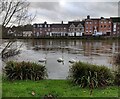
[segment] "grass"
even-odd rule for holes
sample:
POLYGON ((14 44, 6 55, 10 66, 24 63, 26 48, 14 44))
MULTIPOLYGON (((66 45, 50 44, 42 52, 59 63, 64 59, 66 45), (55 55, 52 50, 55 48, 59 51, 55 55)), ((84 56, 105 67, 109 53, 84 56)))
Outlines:
POLYGON ((93 90, 93 95, 91 96, 89 95, 90 91, 89 88, 85 88, 85 89, 78 87, 80 86, 75 86, 71 84, 71 83, 67 81, 69 80, 49 80, 33 81, 14 81, 10 82, 12 81, 3 80, 2 85, 2 97, 43 97, 45 95, 51 94, 58 97, 118 97, 118 87, 116 86, 110 86, 106 88, 97 89, 93 90), (33 90, 35 93, 35 95, 34 96, 30 93, 32 93, 33 90))

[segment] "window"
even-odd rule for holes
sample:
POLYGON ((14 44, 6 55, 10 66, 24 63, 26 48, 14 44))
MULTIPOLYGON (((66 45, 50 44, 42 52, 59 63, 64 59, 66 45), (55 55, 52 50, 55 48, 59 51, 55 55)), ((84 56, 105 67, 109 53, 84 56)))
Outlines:
POLYGON ((103 23, 103 21, 100 22, 103 23))
POLYGON ((44 26, 47 27, 47 25, 44 26))
POLYGON ((86 26, 86 29, 88 29, 88 26, 86 26))
POLYGON ((47 26, 50 27, 50 25, 47 26))
POLYGON ((39 24, 36 26, 39 27, 39 24))
POLYGON ((92 23, 91 21, 90 24, 92 23))
POLYGON ((102 24, 101 27, 102 29, 102 24))
POLYGON ((92 29, 92 26, 89 28, 92 29))
POLYGON ((34 29, 36 26, 37 25, 33 25, 34 29))
POLYGON ((42 27, 42 25, 39 25, 39 27, 42 27))
POLYGON ((108 22, 111 23, 111 21, 108 22))
POLYGON ((103 22, 106 23, 106 22, 107 21, 103 22))
POLYGON ((88 22, 85 23, 88 24, 88 22))
POLYGON ((106 25, 104 25, 104 28, 106 28, 106 25))

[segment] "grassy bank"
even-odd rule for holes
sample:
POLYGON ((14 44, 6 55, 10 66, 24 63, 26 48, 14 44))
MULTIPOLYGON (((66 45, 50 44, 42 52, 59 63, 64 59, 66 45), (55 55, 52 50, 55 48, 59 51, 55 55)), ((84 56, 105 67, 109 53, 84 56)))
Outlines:
POLYGON ((49 80, 33 81, 14 81, 10 82, 12 81, 3 80, 2 89, 2 93, 3 97, 43 97, 45 95, 51 94, 58 97, 118 97, 118 87, 116 86, 110 86, 106 88, 98 88, 94 90, 93 89, 93 94, 94 95, 90 96, 90 92, 89 88, 83 88, 85 89, 78 87, 80 86, 75 86, 71 84, 71 83, 66 80, 49 80), (36 95, 32 95, 32 90, 35 94, 36 95))

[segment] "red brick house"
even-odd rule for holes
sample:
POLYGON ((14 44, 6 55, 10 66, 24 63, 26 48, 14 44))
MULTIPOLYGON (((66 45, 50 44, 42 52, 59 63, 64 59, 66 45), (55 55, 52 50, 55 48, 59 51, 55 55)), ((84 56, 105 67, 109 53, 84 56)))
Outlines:
POLYGON ((101 17, 101 19, 99 21, 99 30, 98 28, 99 32, 102 32, 104 36, 105 35, 110 36, 112 33, 112 22, 110 18, 105 18, 101 17))
POLYGON ((107 18, 102 18, 104 17, 98 18, 90 18, 89 14, 87 17, 87 19, 85 19, 85 35, 89 36, 93 36, 91 35, 95 34, 99 32, 103 34, 101 35, 111 35, 112 31, 112 23, 111 19, 107 18))

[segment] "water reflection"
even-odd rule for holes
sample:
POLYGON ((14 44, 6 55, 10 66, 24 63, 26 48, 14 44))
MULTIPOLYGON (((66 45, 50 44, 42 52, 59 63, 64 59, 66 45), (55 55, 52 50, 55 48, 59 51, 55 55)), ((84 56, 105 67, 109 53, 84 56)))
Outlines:
MULTIPOLYGON (((17 45, 23 43, 21 54, 20 54, 17 56, 11 57, 7 60, 6 61, 10 60, 25 61, 30 61, 45 65, 48 71, 49 79, 64 79, 67 77, 69 69, 70 64, 69 61, 73 59, 77 61, 89 62, 90 63, 107 66, 111 68, 112 66, 112 64, 110 64, 109 59, 114 55, 112 54, 116 53, 120 51, 120 45, 117 40, 113 41, 103 40, 105 41, 92 41, 86 40, 88 41, 76 40, 44 40, 46 39, 38 40, 39 39, 35 40, 25 39, 23 40, 18 40, 17 45), (63 58, 64 60, 65 61, 60 63, 56 60, 59 58, 63 58), (41 62, 43 63, 38 62, 39 59, 44 59, 42 58, 46 58, 46 62, 41 62), (35 49, 37 46, 37 50, 35 49)), ((3 42, 2 44, 4 44, 3 42)))

